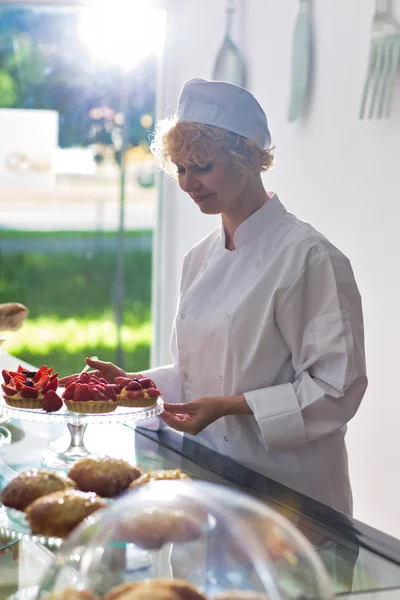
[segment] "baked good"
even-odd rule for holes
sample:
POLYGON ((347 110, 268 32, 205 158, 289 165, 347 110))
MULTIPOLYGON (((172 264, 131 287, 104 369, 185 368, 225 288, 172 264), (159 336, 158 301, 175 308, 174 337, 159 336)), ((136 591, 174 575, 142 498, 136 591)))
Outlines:
POLYGON ((22 325, 29 312, 26 306, 20 303, 14 302, 10 303, 4 303, 0 304, 0 331, 5 330, 18 330, 22 325))
POLYGON ((118 404, 115 388, 112 384, 108 384, 106 380, 85 372, 79 375, 79 377, 68 383, 63 394, 63 399, 67 407, 71 412, 82 413, 107 413, 112 412, 117 408, 118 404))
POLYGON ((148 508, 138 515, 130 519, 126 519, 122 521, 120 529, 121 533, 121 541, 128 543, 132 542, 144 549, 151 550, 160 549, 164 544, 173 542, 182 543, 191 541, 201 536, 202 532, 202 521, 186 511, 181 510, 154 508, 148 508))
POLYGON ((1 500, 5 506, 19 510, 24 511, 26 507, 39 498, 51 493, 75 488, 75 484, 72 480, 51 471, 34 469, 22 472, 9 482, 2 492, 1 500))
POLYGON ((76 590, 72 588, 65 588, 63 591, 51 593, 49 596, 46 596, 47 600, 96 600, 96 597, 87 590, 76 590))
POLYGON ((38 409, 43 408, 43 400, 47 393, 51 391, 53 396, 58 388, 58 373, 52 373, 53 369, 44 365, 37 371, 30 371, 21 366, 15 371, 3 369, 2 374, 4 381, 2 387, 6 403, 12 407, 28 409, 38 409))
POLYGON ((152 471, 145 473, 141 476, 133 481, 129 486, 130 489, 135 489, 144 484, 152 481, 173 480, 191 480, 185 473, 182 473, 180 469, 172 469, 170 470, 162 470, 152 471))
POLYGON ((205 596, 189 582, 179 579, 155 579, 149 581, 125 583, 112 589, 104 596, 104 600, 206 600, 205 596))
POLYGON ((84 458, 78 461, 73 465, 68 474, 69 478, 75 482, 80 490, 94 492, 100 496, 110 498, 117 496, 128 488, 129 484, 141 475, 143 471, 124 460, 105 456, 96 458, 84 458))
POLYGON ((42 497, 36 500, 26 508, 26 517, 31 529, 33 535, 39 535, 64 538, 82 521, 92 513, 102 508, 107 506, 107 502, 92 492, 84 492, 77 490, 70 489, 65 491, 56 492, 42 497))
POLYGON ((119 404, 120 406, 129 407, 149 407, 155 405, 161 393, 157 388, 154 382, 149 378, 133 379, 126 377, 115 377, 115 383, 118 387, 117 395, 119 404))
POLYGON ((250 591, 236 590, 227 590, 227 591, 220 593, 213 597, 213 600, 268 600, 268 596, 262 593, 250 591))

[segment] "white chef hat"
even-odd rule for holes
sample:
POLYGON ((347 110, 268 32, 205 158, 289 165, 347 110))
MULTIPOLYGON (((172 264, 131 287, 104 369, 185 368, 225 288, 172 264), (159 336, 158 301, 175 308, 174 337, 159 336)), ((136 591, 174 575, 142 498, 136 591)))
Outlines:
POLYGON ((194 78, 185 82, 180 94, 176 114, 178 121, 186 121, 200 123, 217 127, 230 131, 253 141, 262 149, 268 149, 272 143, 266 115, 258 102, 250 92, 243 88, 229 83, 217 81, 210 81, 198 78, 194 78))

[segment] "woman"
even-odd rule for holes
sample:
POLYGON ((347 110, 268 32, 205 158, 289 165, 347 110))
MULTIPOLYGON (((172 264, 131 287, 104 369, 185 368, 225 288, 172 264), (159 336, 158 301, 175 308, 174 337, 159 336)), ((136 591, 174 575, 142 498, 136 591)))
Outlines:
MULTIPOLYGON (((244 89, 225 83, 195 79, 187 82, 181 92, 176 118, 159 124, 152 143, 152 150, 158 162, 166 172, 177 177, 179 184, 205 214, 221 214, 221 225, 192 249, 184 259, 179 304, 172 335, 172 364, 145 371, 163 392, 165 411, 161 418, 171 427, 197 437, 198 441, 263 474, 347 513, 353 511, 345 442, 346 425, 356 412, 367 387, 361 300, 348 259, 315 229, 288 213, 276 194, 265 190, 260 175, 272 166, 271 140, 266 116, 255 98, 244 89)), ((111 380, 122 371, 112 364, 88 360, 88 364, 111 380)))

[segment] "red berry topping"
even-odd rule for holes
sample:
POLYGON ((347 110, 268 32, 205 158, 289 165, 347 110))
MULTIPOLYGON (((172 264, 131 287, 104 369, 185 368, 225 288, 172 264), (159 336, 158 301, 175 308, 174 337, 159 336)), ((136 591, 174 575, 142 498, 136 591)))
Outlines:
POLYGON ((17 390, 5 384, 1 384, 1 386, 4 392, 7 396, 13 396, 17 394, 17 390))
POLYGON ((10 382, 11 378, 11 376, 9 372, 5 369, 2 370, 2 375, 5 383, 8 384, 10 382))
POLYGON ((108 401, 108 397, 104 394, 104 389, 99 386, 91 386, 90 390, 91 392, 91 399, 93 400, 104 401, 108 401))
POLYGON ((142 388, 141 384, 137 381, 132 380, 126 387, 127 392, 128 391, 141 390, 142 388))
POLYGON ((79 401, 83 402, 87 401, 91 399, 91 391, 89 385, 85 384, 81 384, 79 382, 76 386, 73 397, 74 402, 75 401, 79 401))
POLYGON ((117 397, 116 394, 119 393, 119 386, 112 384, 107 384, 109 385, 105 386, 103 391, 107 398, 114 401, 117 401, 117 397))
POLYGON ((46 393, 43 399, 42 404, 43 409, 47 412, 54 412, 59 410, 63 407, 63 402, 61 398, 57 395, 55 391, 49 389, 46 393))
POLYGON ((79 378, 79 382, 82 383, 89 383, 91 379, 91 377, 88 373, 84 372, 85 373, 80 374, 79 378))
POLYGON ((144 389, 152 388, 156 388, 156 386, 154 382, 149 378, 142 378, 138 380, 140 381, 139 382, 144 389))
POLYGON ((154 388, 148 388, 146 391, 148 395, 152 398, 158 398, 161 394, 161 393, 158 389, 154 388))
POLYGON ((23 385, 20 390, 20 395, 25 398, 37 398, 39 394, 38 390, 33 387, 23 385))
POLYGON ((58 387, 58 377, 55 378, 50 380, 48 384, 43 388, 43 393, 44 393, 50 390, 56 391, 58 387))

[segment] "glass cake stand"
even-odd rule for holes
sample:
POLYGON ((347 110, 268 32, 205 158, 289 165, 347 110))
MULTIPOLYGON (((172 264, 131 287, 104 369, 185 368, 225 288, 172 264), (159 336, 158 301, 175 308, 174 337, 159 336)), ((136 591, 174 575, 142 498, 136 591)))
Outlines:
MULTIPOLYGON (((3 398, 0 398, 0 417, 40 423, 65 424, 70 434, 70 439, 67 447, 60 447, 59 439, 51 441, 46 448, 42 456, 43 465, 56 469, 69 470, 78 459, 94 455, 86 447, 84 443, 84 435, 88 425, 129 422, 131 424, 146 419, 158 416, 164 411, 163 399, 158 398, 156 404, 148 408, 134 408, 118 407, 113 413, 83 414, 70 412, 65 405, 59 412, 47 413, 41 409, 24 409, 8 406, 3 398)), ((61 395, 63 390, 57 391, 61 395)))

